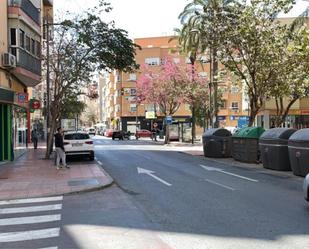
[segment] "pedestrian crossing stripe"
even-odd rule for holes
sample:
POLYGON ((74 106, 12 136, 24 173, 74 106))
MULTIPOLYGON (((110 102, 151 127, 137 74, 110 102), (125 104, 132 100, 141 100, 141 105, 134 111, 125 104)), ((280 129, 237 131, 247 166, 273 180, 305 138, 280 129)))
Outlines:
POLYGON ((0 219, 0 226, 16 225, 29 224, 44 223, 48 222, 52 222, 61 220, 61 215, 59 214, 55 214, 57 215, 52 215, 34 216, 24 217, 12 218, 0 219))
POLYGON ((34 212, 47 211, 58 210, 62 209, 62 204, 55 204, 53 205, 32 206, 26 207, 6 208, 0 208, 0 214, 6 214, 21 213, 34 212))
POLYGON ((21 204, 33 203, 46 202, 61 201, 63 200, 63 196, 54 196, 56 197, 51 197, 33 198, 22 199, 6 200, 0 201, 0 205, 4 205, 21 204))
POLYGON ((0 242, 14 242, 30 240, 43 239, 55 237, 58 237, 60 233, 60 228, 48 228, 50 229, 30 230, 28 231, 16 232, 0 233, 0 242))

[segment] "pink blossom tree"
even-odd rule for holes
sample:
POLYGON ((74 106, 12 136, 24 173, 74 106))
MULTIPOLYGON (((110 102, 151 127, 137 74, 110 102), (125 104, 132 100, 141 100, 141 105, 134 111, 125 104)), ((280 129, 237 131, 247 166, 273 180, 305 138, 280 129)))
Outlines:
MULTIPOLYGON (((164 58, 164 63, 157 68, 151 68, 145 65, 142 68, 142 73, 137 82, 137 91, 138 97, 148 103, 154 103, 158 105, 162 114, 165 116, 171 116, 176 113, 182 103, 185 103, 190 105, 192 113, 192 117, 194 117, 194 107, 200 104, 206 104, 200 102, 206 101, 207 91, 206 81, 197 74, 195 67, 189 66, 183 63, 176 64, 171 57, 164 58)), ((168 143, 169 139, 169 130, 166 126, 166 132, 165 143, 168 143)))

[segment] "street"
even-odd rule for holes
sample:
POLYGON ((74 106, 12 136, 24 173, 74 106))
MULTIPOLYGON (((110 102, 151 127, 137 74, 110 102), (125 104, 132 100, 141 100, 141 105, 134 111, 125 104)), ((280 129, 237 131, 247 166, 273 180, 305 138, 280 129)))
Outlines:
POLYGON ((95 137, 96 161, 115 179, 115 184, 109 188, 93 192, 26 201, 0 202, 0 248, 89 248, 120 249, 171 248, 175 249, 236 248, 307 248, 309 241, 309 204, 304 201, 301 188, 302 178, 270 172, 231 166, 201 157, 180 153, 177 148, 159 145, 154 142, 144 140, 118 141, 98 136, 95 137), (30 216, 41 216, 35 218, 30 216))

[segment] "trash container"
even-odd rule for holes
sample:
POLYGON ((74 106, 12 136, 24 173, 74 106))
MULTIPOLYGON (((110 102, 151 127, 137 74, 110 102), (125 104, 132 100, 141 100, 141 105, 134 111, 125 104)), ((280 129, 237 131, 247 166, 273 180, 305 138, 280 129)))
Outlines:
POLYGON ((203 146, 204 156, 207 157, 212 157, 219 158, 230 157, 231 153, 231 133, 229 130, 221 128, 215 128, 207 130, 203 135, 202 138, 203 142, 203 146))
POLYGON ((294 175, 301 176, 306 176, 307 173, 309 173, 309 128, 305 129, 304 129, 296 131, 289 139, 288 144, 289 156, 292 170, 293 170, 294 175))
POLYGON ((259 147, 259 138, 261 135, 265 130, 264 128, 260 127, 248 127, 238 130, 232 137, 232 157, 236 160, 243 162, 252 163, 258 163, 260 158, 259 147))
POLYGON ((261 154, 261 158, 264 168, 275 170, 284 171, 290 171, 291 169, 289 158, 288 147, 288 140, 292 134, 296 132, 296 129, 288 128, 274 128, 264 132, 261 136, 259 140, 259 146, 261 154))

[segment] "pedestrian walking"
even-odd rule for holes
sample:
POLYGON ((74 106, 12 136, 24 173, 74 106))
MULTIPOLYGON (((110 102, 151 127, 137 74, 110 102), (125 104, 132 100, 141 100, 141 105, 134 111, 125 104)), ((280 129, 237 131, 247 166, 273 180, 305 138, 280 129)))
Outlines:
POLYGON ((70 168, 66 163, 66 158, 64 146, 63 139, 63 131, 61 127, 59 127, 58 129, 57 127, 57 132, 55 135, 56 159, 56 165, 57 169, 63 168, 61 167, 60 166, 60 159, 61 159, 63 166, 67 167, 65 168, 70 168))
POLYGON ((157 140, 157 128, 155 127, 154 126, 151 132, 152 132, 152 140, 158 141, 157 140))
POLYGON ((38 133, 36 129, 33 129, 31 133, 31 139, 33 143, 34 149, 37 149, 38 139, 38 133))

